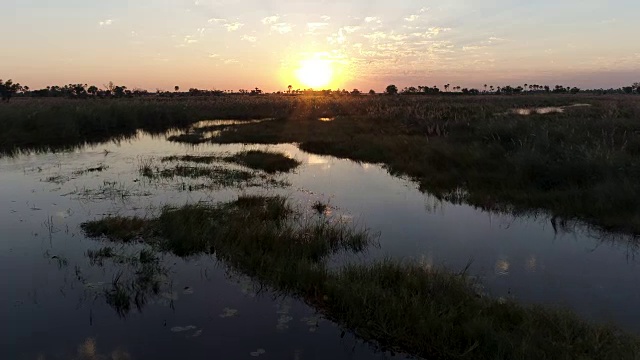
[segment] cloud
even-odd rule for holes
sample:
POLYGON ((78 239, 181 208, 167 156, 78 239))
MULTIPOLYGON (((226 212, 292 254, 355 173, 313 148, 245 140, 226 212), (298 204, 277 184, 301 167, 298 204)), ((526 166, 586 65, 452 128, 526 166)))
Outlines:
POLYGON ((420 15, 411 15, 403 19, 409 22, 412 22, 420 18, 420 15))
POLYGON ((236 31, 238 30, 244 26, 244 24, 243 23, 235 22, 233 23, 231 23, 223 25, 229 33, 230 32, 236 31))
POLYGON ((321 19, 326 22, 330 20, 331 18, 330 16, 324 15, 320 17, 322 18, 321 19))
POLYGON ((112 19, 107 19, 103 21, 98 22, 100 27, 108 26, 112 25, 114 20, 112 19))
POLYGON ((241 38, 241 40, 251 42, 256 42, 257 40, 257 38, 255 36, 245 35, 241 38))
POLYGON ((443 32, 447 32, 451 30, 451 28, 434 27, 430 27, 424 34, 424 36, 428 38, 432 38, 438 35, 443 32))
POLYGON ((344 33, 343 29, 339 29, 337 33, 327 38, 328 42, 333 45, 338 44, 342 44, 346 42, 346 37, 344 33))
POLYGON ((380 23, 380 19, 377 17, 365 17, 365 19, 364 19, 366 23, 377 22, 375 23, 380 23))
POLYGON ((293 29, 293 25, 292 25, 288 23, 276 23, 271 26, 271 30, 275 32, 277 32, 281 34, 285 34, 291 32, 293 29))
POLYGON ((215 54, 212 53, 207 57, 212 58, 219 58, 220 56, 219 54, 215 54))
POLYGON ((467 52, 479 50, 484 49, 487 47, 485 46, 463 46, 462 49, 463 51, 467 52))
POLYGON ((360 30, 361 27, 359 26, 345 26, 342 28, 347 34, 353 33, 359 30, 360 30))
POLYGON ((268 16, 270 17, 266 17, 261 20, 262 24, 263 24, 267 25, 276 23, 280 18, 279 16, 268 16))
POLYGON ((191 38, 193 37, 188 35, 184 37, 184 43, 189 44, 197 43, 198 41, 198 40, 191 38))
POLYGON ((420 12, 421 14, 426 12, 430 10, 430 8, 426 7, 422 8, 419 10, 419 14, 420 12))
POLYGON ((330 24, 328 23, 312 22, 314 23, 308 23, 307 26, 309 32, 313 32, 319 30, 328 26, 330 24))
POLYGON ((208 20, 208 23, 212 24, 216 23, 226 23, 227 21, 226 19, 220 18, 212 18, 208 20))

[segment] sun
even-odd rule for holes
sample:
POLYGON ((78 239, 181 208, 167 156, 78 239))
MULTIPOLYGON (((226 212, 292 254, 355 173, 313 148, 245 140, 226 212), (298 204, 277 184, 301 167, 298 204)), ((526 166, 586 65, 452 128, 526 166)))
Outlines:
POLYGON ((319 88, 327 86, 331 81, 333 76, 333 72, 330 61, 325 60, 314 59, 302 61, 300 67, 296 73, 299 80, 303 85, 312 88, 319 88))

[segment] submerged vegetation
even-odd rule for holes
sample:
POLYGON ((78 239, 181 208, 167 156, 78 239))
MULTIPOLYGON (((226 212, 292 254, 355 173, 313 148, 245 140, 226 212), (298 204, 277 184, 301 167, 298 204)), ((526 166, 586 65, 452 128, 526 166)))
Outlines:
MULTIPOLYGON (((375 241, 372 235, 329 217, 307 219, 283 197, 241 196, 236 201, 218 204, 199 203, 178 208, 165 207, 156 219, 110 217, 83 224, 83 230, 90 236, 125 242, 140 239, 157 250, 185 256, 201 253, 214 254, 229 265, 271 288, 300 298, 364 339, 378 343, 384 349, 406 352, 431 359, 570 359, 635 358, 640 355, 640 340, 610 327, 589 324, 566 312, 518 305, 509 301, 500 301, 480 296, 473 289, 472 282, 464 273, 454 274, 434 270, 420 264, 385 261, 369 265, 351 265, 338 269, 330 269, 326 263, 330 255, 345 251, 361 252, 375 241)), ((114 287, 113 301, 126 302, 125 292, 118 294, 118 287, 114 287)))

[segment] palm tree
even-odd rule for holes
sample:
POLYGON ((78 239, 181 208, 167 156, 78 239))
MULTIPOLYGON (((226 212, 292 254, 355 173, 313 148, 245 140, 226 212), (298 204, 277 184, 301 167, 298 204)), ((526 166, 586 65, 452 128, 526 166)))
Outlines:
POLYGON ((450 84, 445 84, 444 87, 445 91, 449 91, 448 90, 450 86, 450 84))
POLYGON ((526 82, 524 85, 524 91, 526 91, 526 90, 528 86, 528 85, 526 82))
POLYGON ((485 94, 487 90, 487 86, 489 85, 485 84, 484 83, 485 94))
POLYGON ((288 85, 288 93, 290 94, 292 90, 293 86, 292 88, 292 85, 288 85))
POLYGON ((176 85, 174 88, 174 91, 177 92, 179 91, 180 87, 176 85))

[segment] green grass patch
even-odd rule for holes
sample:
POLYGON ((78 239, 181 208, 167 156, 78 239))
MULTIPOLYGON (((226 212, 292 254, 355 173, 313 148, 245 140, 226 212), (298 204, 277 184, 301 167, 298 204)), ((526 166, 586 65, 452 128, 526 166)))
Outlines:
MULTIPOLYGON (((587 323, 569 312, 521 305, 482 297, 475 292, 467 275, 434 270, 417 264, 386 261, 367 265, 349 265, 340 269, 328 269, 327 260, 331 255, 343 252, 361 252, 374 243, 374 239, 367 231, 359 230, 329 217, 316 217, 311 221, 281 197, 243 196, 232 202, 212 205, 200 204, 164 208, 158 218, 143 221, 141 233, 155 235, 146 238, 156 249, 184 256, 202 253, 214 254, 229 265, 271 288, 300 298, 363 339, 374 342, 385 349, 404 352, 430 359, 598 359, 608 358, 631 359, 640 357, 640 339, 613 328, 587 323)), ((115 222, 108 218, 84 224, 85 229, 104 229, 115 222)), ((120 230, 87 233, 105 236, 112 239, 120 230)), ((124 302, 116 290, 112 300, 124 302)))

